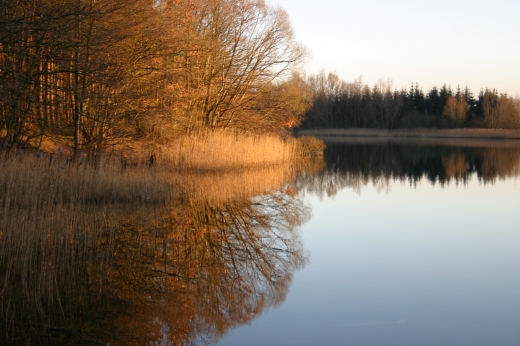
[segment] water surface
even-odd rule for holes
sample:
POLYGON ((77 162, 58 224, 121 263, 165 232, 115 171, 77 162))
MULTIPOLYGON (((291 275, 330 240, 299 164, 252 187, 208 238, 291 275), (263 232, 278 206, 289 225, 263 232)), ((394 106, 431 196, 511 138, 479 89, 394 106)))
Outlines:
POLYGON ((231 331, 218 345, 520 345, 520 276, 520 184, 518 180, 520 148, 500 142, 495 146, 477 147, 431 144, 360 141, 355 143, 329 142, 326 154, 327 167, 321 172, 300 175, 294 185, 314 211, 311 220, 302 226, 305 247, 310 254, 310 262, 304 270, 296 274, 286 301, 279 309, 268 311, 250 325, 231 331))
POLYGON ((473 143, 363 140, 358 138, 349 142, 329 141, 324 163, 320 160, 246 170, 204 173, 171 171, 168 167, 141 170, 138 176, 124 170, 104 188, 113 191, 106 199, 95 185, 79 198, 67 178, 89 174, 84 166, 38 161, 33 163, 38 179, 22 179, 22 186, 15 186, 25 166, 17 161, 5 162, 0 174, 0 343, 10 345, 277 345, 520 345, 520 218, 519 147, 512 141, 473 143), (51 189, 38 189, 50 184, 51 189))

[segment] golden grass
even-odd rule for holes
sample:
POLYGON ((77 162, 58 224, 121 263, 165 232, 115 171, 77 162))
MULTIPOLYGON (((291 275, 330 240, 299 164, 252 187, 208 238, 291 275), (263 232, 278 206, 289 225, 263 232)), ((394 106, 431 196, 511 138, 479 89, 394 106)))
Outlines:
MULTIPOLYGON (((116 242, 130 221, 138 234, 144 230, 156 232, 160 224, 168 221, 168 208, 191 201, 210 203, 217 203, 237 198, 247 199, 251 196, 277 190, 292 196, 294 191, 284 190, 302 168, 302 161, 297 159, 297 141, 272 137, 266 138, 219 134, 202 139, 186 138, 178 140, 170 147, 156 153, 156 161, 150 166, 148 154, 124 159, 115 155, 102 157, 94 166, 78 158, 74 163, 68 157, 55 154, 46 154, 39 159, 32 152, 0 158, 0 281, 0 323, 4 328, 0 337, 0 344, 9 338, 27 343, 38 343, 31 335, 45 334, 57 326, 69 325, 74 317, 90 313, 84 305, 103 305, 105 289, 110 283, 114 257, 117 249, 116 242)), ((308 164, 306 169, 318 169, 323 166, 320 162, 308 164)))
POLYGON ((169 197, 170 185, 151 170, 122 170, 119 162, 114 160, 101 161, 97 169, 90 165, 69 162, 66 157, 50 156, 39 159, 35 156, 26 154, 25 158, 15 157, 0 160, 0 278, 0 308, 1 312, 0 321, 8 338, 26 332, 30 335, 35 325, 39 325, 40 333, 55 324, 64 315, 70 315, 72 308, 79 315, 77 302, 86 302, 88 291, 99 289, 107 279, 102 276, 107 273, 113 253, 113 234, 118 226, 118 220, 125 214, 138 211, 150 204, 162 204, 169 197))
POLYGON ((286 141, 277 136, 253 136, 215 132, 202 137, 185 137, 175 140, 161 151, 161 157, 175 167, 179 167, 183 169, 211 170, 215 169, 222 170, 249 167, 257 167, 266 166, 288 161, 294 158, 295 152, 295 147, 292 142, 286 141))
POLYGON ((164 174, 160 176, 153 170, 136 167, 129 169, 123 169, 118 159, 101 161, 97 167, 84 163, 79 162, 73 163, 68 158, 50 155, 40 159, 30 154, 22 159, 13 157, 0 161, 2 168, 2 197, 4 204, 19 205, 32 205, 35 201, 48 205, 60 205, 64 203, 74 203, 119 202, 129 201, 133 202, 141 200, 149 202, 157 201, 166 197, 164 190, 167 178, 164 174))
POLYGON ((153 155, 159 162, 169 165, 170 168, 181 171, 195 171, 200 172, 233 170, 263 167, 298 160, 301 156, 322 155, 324 148, 323 142, 315 138, 313 143, 310 138, 298 139, 271 134, 258 135, 252 134, 235 133, 227 131, 214 131, 204 135, 192 136, 184 136, 159 145, 153 144, 137 143, 132 147, 127 147, 117 150, 129 161, 135 162, 137 158, 149 157, 153 155))

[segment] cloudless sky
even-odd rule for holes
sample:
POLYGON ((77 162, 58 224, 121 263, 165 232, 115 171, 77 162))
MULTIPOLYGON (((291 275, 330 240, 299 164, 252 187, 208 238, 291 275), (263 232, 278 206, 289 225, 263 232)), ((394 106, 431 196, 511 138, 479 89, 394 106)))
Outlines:
POLYGON ((490 87, 513 96, 520 96, 520 0, 449 0, 391 0, 351 0, 347 1, 331 0, 271 0, 271 4, 281 6, 288 14, 298 40, 311 51, 311 57, 306 66, 307 73, 318 73, 322 67, 326 72, 336 72, 342 80, 350 82, 361 75, 365 84, 373 85, 380 79, 392 78, 395 88, 408 87, 416 81, 426 92, 433 86, 451 85, 453 89, 467 85, 477 95, 481 88, 490 87))

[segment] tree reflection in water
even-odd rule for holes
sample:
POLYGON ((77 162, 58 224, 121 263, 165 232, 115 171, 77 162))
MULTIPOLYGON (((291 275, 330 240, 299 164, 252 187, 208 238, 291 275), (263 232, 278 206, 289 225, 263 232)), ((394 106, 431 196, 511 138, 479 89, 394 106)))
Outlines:
MULTIPOLYGON (((150 318, 154 317, 157 322, 156 328, 167 325, 171 330, 169 338, 176 343, 189 341, 196 344, 204 342, 212 343, 219 339, 229 328, 249 322, 260 314, 264 309, 281 303, 285 298, 294 271, 302 267, 307 260, 296 229, 307 217, 309 212, 300 199, 292 197, 279 190, 259 197, 237 199, 218 204, 189 200, 182 203, 178 201, 162 219, 162 225, 148 230, 140 228, 135 219, 129 221, 118 235, 115 260, 116 280, 125 284, 130 283, 135 308, 146 308, 151 310, 141 325, 148 327, 150 318), (135 304, 144 300, 146 304, 135 304)), ((154 333, 150 330, 139 333, 145 337, 154 333)), ((132 312, 131 316, 140 312, 132 312)))
POLYGON ((358 138, 354 143, 337 141, 328 143, 325 153, 326 169, 317 174, 305 172, 299 175, 295 184, 297 188, 319 196, 333 196, 340 190, 347 187, 353 189, 359 193, 363 187, 370 183, 377 187, 381 191, 389 191, 390 181, 405 181, 413 185, 425 178, 432 184, 443 186, 452 182, 458 184, 465 184, 474 176, 484 184, 492 184, 498 179, 502 179, 519 176, 520 172, 520 146, 517 142, 497 141, 486 141, 486 145, 495 144, 495 146, 486 146, 476 143, 472 146, 457 146, 457 142, 443 145, 441 141, 424 145, 419 142, 407 141, 403 143, 394 141, 368 140, 364 142, 358 138))
MULTIPOLYGON (((177 176, 172 179, 177 195, 153 206, 140 203, 133 205, 112 203, 55 208, 53 215, 38 215, 38 223, 30 225, 35 231, 29 236, 21 235, 15 218, 3 218, 1 238, 0 270, 4 279, 0 299, 2 344, 46 344, 176 345, 203 344, 216 342, 231 328, 251 321, 263 311, 284 301, 294 272, 304 266, 307 259, 297 228, 308 219, 310 211, 287 185, 296 176, 293 168, 273 167, 260 171, 213 176, 212 186, 219 186, 220 195, 195 190, 211 185, 210 178, 177 176), (257 187, 250 187, 253 175, 257 187), (260 180, 258 174, 269 175, 260 180), (202 182, 199 188, 194 178, 202 182), (18 246, 23 236, 23 247, 18 246)), ((29 217, 34 211, 19 206, 18 217, 29 217)))

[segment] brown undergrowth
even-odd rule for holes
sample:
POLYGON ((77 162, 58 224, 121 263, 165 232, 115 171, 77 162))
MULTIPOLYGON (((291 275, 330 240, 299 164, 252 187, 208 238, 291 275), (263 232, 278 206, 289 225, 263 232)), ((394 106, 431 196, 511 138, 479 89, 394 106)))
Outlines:
MULTIPOLYGON (((297 140, 269 138, 264 141, 257 137, 249 137, 246 145, 236 137, 217 136, 201 143, 200 139, 184 138, 171 147, 155 152, 135 152, 130 156, 106 155, 92 163, 82 157, 74 159, 65 155, 26 153, 0 157, 0 313, 0 344, 69 344, 72 340, 86 345, 113 340, 117 336, 105 334, 104 323, 129 323, 124 326, 114 326, 134 335, 138 330, 145 341, 157 336, 157 328, 148 329, 149 320, 144 318, 139 328, 135 326, 137 319, 109 315, 126 311, 143 311, 149 308, 146 297, 166 287, 159 283, 164 274, 154 269, 166 250, 171 258, 182 258, 193 246, 185 243, 182 252, 177 252, 178 243, 198 234, 212 234, 215 220, 205 216, 194 224, 200 205, 218 215, 230 215, 244 209, 236 220, 245 220, 245 215, 256 215, 250 226, 256 228, 264 212, 249 201, 253 195, 268 196, 275 192, 276 199, 266 197, 262 200, 276 201, 270 210, 292 207, 301 208, 294 196, 295 191, 287 186, 300 170, 320 170, 323 164, 321 160, 308 161, 298 157, 297 140), (164 239, 177 239, 171 249, 163 247, 164 239), (129 294, 138 290, 143 295, 133 299, 129 294), (242 205, 239 209, 229 204, 238 199, 242 205), (247 155, 241 163, 239 155, 247 155), (128 244, 120 239, 132 240, 128 244), (138 269, 142 276, 135 276, 138 269)), ((167 314, 178 316, 169 322, 173 337, 184 340, 192 333, 188 329, 192 306, 186 305, 182 313, 172 307, 167 314)), ((199 258, 170 265, 181 275, 185 269, 191 278, 178 277, 168 292, 184 292, 196 273, 191 268, 200 267, 199 258)), ((164 295, 160 297, 185 304, 193 300, 192 293, 179 296, 164 295)), ((226 220, 216 215, 219 225, 226 220)))
POLYGON ((114 153, 121 156, 127 161, 134 164, 141 159, 157 161, 167 165, 173 170, 186 172, 191 171, 201 172, 245 169, 263 167, 299 160, 303 156, 321 156, 325 147, 323 141, 313 137, 295 138, 288 136, 283 137, 278 135, 258 135, 218 131, 214 131, 205 135, 193 136, 186 135, 161 144, 149 144, 142 142, 115 149, 114 153))

